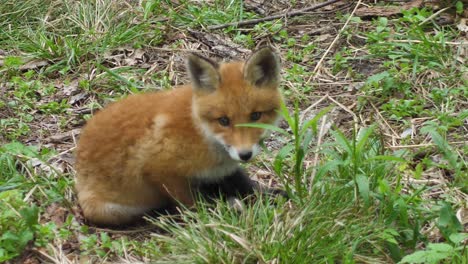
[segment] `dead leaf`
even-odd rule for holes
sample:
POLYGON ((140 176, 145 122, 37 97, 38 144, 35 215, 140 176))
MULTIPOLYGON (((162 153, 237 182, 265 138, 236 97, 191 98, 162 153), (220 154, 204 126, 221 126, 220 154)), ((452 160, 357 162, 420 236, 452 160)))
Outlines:
POLYGON ((459 31, 467 33, 468 31, 468 19, 466 18, 462 18, 457 25, 457 28, 459 31))
POLYGON ((258 0, 246 0, 245 2, 244 0, 244 5, 247 11, 253 11, 261 15, 265 15, 266 13, 266 11, 264 7, 264 1, 258 0))
POLYGON ((377 6, 363 7, 356 10, 355 15, 360 17, 375 16, 382 16, 386 17, 398 14, 400 14, 402 10, 408 10, 415 7, 419 7, 423 4, 423 0, 414 0, 412 1, 404 4, 400 6, 377 6))
POLYGON ((220 35, 216 34, 210 34, 206 32, 202 32, 190 29, 189 30, 193 37, 194 37, 202 42, 206 45, 212 48, 210 49, 219 56, 225 58, 238 58, 245 57, 242 55, 250 53, 250 51, 233 42, 229 38, 224 38, 220 35))
POLYGON ((27 258, 26 260, 24 260, 23 264, 39 264, 40 262, 37 258, 33 257, 31 257, 27 258))
POLYGON ((148 57, 146 53, 146 50, 142 49, 122 48, 117 49, 112 51, 113 52, 108 52, 104 53, 104 57, 106 58, 106 62, 112 65, 112 67, 131 66, 139 66, 141 69, 143 65, 147 66, 143 68, 149 67, 147 61, 148 63, 148 57))
POLYGON ((62 207, 59 203, 53 203, 47 207, 45 212, 44 215, 44 219, 46 220, 53 221, 58 226, 62 226, 65 221, 67 216, 68 216, 69 212, 66 208, 62 207))
POLYGON ((329 39, 333 38, 334 37, 330 34, 322 34, 320 35, 316 38, 314 42, 318 43, 320 42, 324 42, 329 39))
POLYGON ((41 67, 47 66, 49 63, 49 61, 43 60, 33 60, 29 61, 25 64, 20 66, 19 69, 23 71, 40 68, 41 67))
POLYGON ((45 140, 46 142, 53 143, 63 143, 63 142, 71 140, 73 136, 75 136, 79 134, 80 129, 73 129, 73 130, 62 133, 56 134, 49 137, 45 140))
POLYGON ((413 128, 411 127, 406 129, 400 134, 401 139, 402 138, 405 138, 411 136, 413 136, 414 132, 413 134, 413 128))
POLYGON ((85 92, 83 92, 72 96, 69 100, 69 103, 70 105, 74 105, 79 102, 83 101, 90 96, 89 95, 89 94, 85 92))
POLYGON ((79 82, 78 80, 72 80, 68 85, 64 85, 62 89, 64 95, 66 96, 70 96, 76 94, 79 90, 78 86, 79 82))

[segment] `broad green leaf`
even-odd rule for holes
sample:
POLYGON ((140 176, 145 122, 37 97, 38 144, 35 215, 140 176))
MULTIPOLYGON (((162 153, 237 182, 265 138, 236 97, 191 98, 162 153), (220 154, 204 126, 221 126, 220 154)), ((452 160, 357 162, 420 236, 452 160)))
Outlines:
POLYGON ((463 230, 463 228, 461 224, 457 218, 454 212, 449 203, 444 203, 444 204, 440 210, 439 214, 439 218, 437 224, 437 226, 446 239, 449 239, 450 235, 456 233, 457 233, 463 230))
POLYGON ((381 180, 379 180, 378 185, 379 192, 386 195, 390 193, 390 186, 387 180, 383 179, 381 180))
POLYGON ((0 150, 10 153, 14 155, 22 155, 33 158, 38 156, 37 150, 35 147, 31 146, 27 146, 19 142, 15 141, 9 143, 2 146, 1 146, 0 150))
POLYGON ((460 15, 463 13, 464 7, 463 7, 464 5, 462 1, 457 1, 455 5, 456 9, 456 13, 460 15))
POLYGON ((458 171, 459 170, 458 161, 457 163, 458 158, 454 151, 451 148, 445 139, 436 131, 431 129, 427 129, 426 132, 431 136, 432 140, 436 145, 439 149, 439 150, 443 152, 444 156, 444 158, 448 161, 450 165, 453 169, 458 171))
POLYGON ((431 243, 429 244, 428 245, 428 249, 432 251, 441 252, 449 252, 453 251, 454 248, 450 245, 445 243, 434 243, 436 244, 431 243))
POLYGON ((398 210, 401 222, 405 225, 403 226, 410 226, 408 218, 408 207, 405 201, 401 198, 398 198, 396 202, 398 206, 398 210))
POLYGON ((312 141, 313 135, 312 131, 308 130, 308 131, 304 136, 302 139, 302 148, 307 152, 310 142, 312 141))
POLYGON ((435 264, 449 256, 445 253, 442 253, 430 251, 418 251, 406 256, 398 263, 418 263, 431 264, 435 264))
POLYGON ((421 179, 423 171, 423 164, 424 163, 420 162, 416 165, 413 176, 415 179, 421 179))
POLYGON ((326 163, 322 166, 320 166, 316 173, 314 181, 318 181, 328 172, 334 169, 338 166, 343 164, 344 163, 340 160, 333 160, 326 163))
POLYGON ((390 77, 390 75, 387 71, 383 71, 385 72, 378 73, 369 77, 368 78, 366 82, 367 83, 376 83, 388 77, 390 77))
POLYGON ((373 132, 374 128, 374 126, 371 126, 367 128, 362 128, 359 132, 357 136, 357 141, 356 152, 358 153, 362 153, 364 147, 368 142, 368 140, 370 136, 373 132))
POLYGON ((384 229, 380 236, 386 241, 393 244, 398 244, 398 241, 394 238, 399 237, 399 232, 394 229, 384 229))
POLYGON ((366 205, 369 205, 369 199, 370 195, 369 190, 369 181, 368 177, 365 176, 360 174, 361 175, 357 175, 356 180, 359 190, 359 192, 364 201, 366 205))
POLYGON ((463 241, 468 239, 468 233, 454 233, 449 236, 450 241, 457 245, 458 244, 459 244, 463 241))
POLYGON ((294 148, 294 146, 292 145, 286 145, 279 150, 275 158, 274 163, 273 162, 275 172, 279 175, 282 176, 281 169, 282 171, 283 162, 285 158, 289 155, 294 148))
POLYGON ((337 130, 330 132, 334 135, 335 139, 339 145, 345 149, 345 151, 351 155, 353 154, 352 148, 349 141, 348 140, 341 131, 337 130))
POLYGON ((3 63, 5 67, 17 68, 22 65, 24 64, 23 59, 21 57, 13 56, 8 56, 4 58, 4 62, 3 63))
POLYGON ((34 206, 22 208, 19 212, 23 218, 23 219, 28 227, 31 228, 35 227, 38 223, 39 210, 37 206, 33 205, 34 206))

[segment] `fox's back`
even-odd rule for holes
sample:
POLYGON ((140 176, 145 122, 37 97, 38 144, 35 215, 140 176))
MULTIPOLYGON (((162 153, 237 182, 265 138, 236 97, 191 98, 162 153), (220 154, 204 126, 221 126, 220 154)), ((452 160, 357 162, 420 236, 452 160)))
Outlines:
MULTIPOLYGON (((165 166, 176 171, 178 165, 174 163, 174 159, 180 159, 181 164, 185 160, 201 157, 209 159, 206 155, 210 153, 210 149, 194 126, 191 113, 191 101, 192 91, 190 87, 179 87, 170 91, 150 93, 130 96, 122 101, 113 104, 99 112, 88 123, 81 134, 80 141, 77 151, 77 171, 87 171, 91 169, 100 170, 93 173, 93 177, 112 175, 113 178, 128 174, 123 172, 144 173, 145 170, 150 170, 149 166, 155 166, 150 159, 152 155, 158 155, 158 166, 165 166)), ((191 163, 202 165, 199 160, 192 160, 191 163)), ((78 176, 85 176, 90 173, 78 173, 78 176)))

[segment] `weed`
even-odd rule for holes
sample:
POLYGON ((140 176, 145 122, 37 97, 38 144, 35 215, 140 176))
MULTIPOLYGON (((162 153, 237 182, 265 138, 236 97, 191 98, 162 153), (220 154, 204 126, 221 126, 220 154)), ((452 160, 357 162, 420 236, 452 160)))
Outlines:
POLYGON ((39 209, 35 204, 30 205, 24 201, 25 190, 21 187, 25 185, 21 172, 17 170, 18 162, 14 155, 36 155, 36 151, 32 148, 29 148, 17 143, 11 143, 0 147, 0 169, 1 173, 0 182, 0 212, 2 212, 0 216, 0 249, 0 261, 6 261, 20 255, 29 242, 33 240, 39 229, 38 218, 39 220, 39 209))
POLYGON ((424 127, 422 132, 426 133, 431 136, 432 140, 440 151, 447 162, 447 164, 438 164, 438 166, 452 170, 454 173, 453 177, 456 183, 460 185, 464 190, 467 190, 468 184, 466 181, 466 173, 467 167, 466 163, 452 148, 442 136, 438 133, 437 128, 439 127, 430 126, 432 125, 428 125, 424 127))
POLYGON ((245 11, 241 1, 235 1, 217 0, 212 3, 201 3, 198 5, 194 5, 188 1, 185 0, 181 2, 183 8, 177 7, 178 11, 172 4, 168 7, 170 12, 169 16, 173 18, 173 23, 178 26, 186 26, 193 27, 198 26, 205 27, 209 25, 215 25, 252 18, 253 14, 250 12, 245 11), (179 11, 181 8, 182 12, 179 11))
POLYGON ((0 208, 2 212, 2 215, 0 219, 0 229, 2 234, 0 238, 0 261, 5 261, 13 258, 19 255, 31 240, 33 240, 35 233, 38 227, 38 207, 34 206, 31 207, 22 201, 22 194, 14 190, 0 192, 0 199, 3 203, 0 203, 0 208))
POLYGON ((462 263, 464 256, 460 255, 461 247, 455 248, 453 246, 443 243, 436 244, 429 244, 427 250, 422 251, 418 251, 407 256, 399 263, 426 263, 430 264, 434 263, 440 263, 441 260, 451 261, 451 263, 462 263))
POLYGON ((286 212, 281 202, 275 206, 271 206, 270 202, 261 198, 254 204, 245 205, 244 212, 240 214, 233 211, 227 203, 218 203, 214 209, 202 202, 197 208, 197 212, 188 211, 184 210, 181 216, 183 225, 171 218, 161 218, 154 222, 155 225, 173 234, 173 236, 155 234, 155 238, 165 244, 163 261, 170 262, 184 263, 189 262, 225 262, 229 263, 238 262, 255 262, 260 261, 267 262, 275 260, 281 262, 304 263, 310 262, 319 263, 326 263, 332 260, 339 261, 344 261, 354 254, 362 253, 374 246, 376 230, 380 230, 381 226, 372 220, 372 214, 361 215, 367 219, 367 223, 348 217, 353 214, 352 197, 344 190, 332 192, 323 192, 320 199, 310 199, 297 210, 286 212))
MULTIPOLYGON (((313 135, 317 133, 317 123, 321 117, 327 113, 330 109, 325 109, 318 113, 314 118, 303 123, 299 121, 298 104, 295 105, 295 111, 291 115, 285 105, 282 103, 280 114, 287 122, 292 132, 291 144, 286 144, 278 153, 274 162, 274 169, 280 178, 285 187, 287 192, 291 195, 292 189, 288 180, 284 175, 284 161, 288 156, 292 155, 293 164, 293 174, 294 190, 302 205, 307 191, 304 187, 308 185, 305 178, 303 176, 305 172, 304 169, 304 160, 310 150, 309 146, 313 138, 313 135)), ((285 130, 272 125, 262 124, 246 124, 241 126, 257 127, 274 131, 289 137, 289 133, 285 130)))

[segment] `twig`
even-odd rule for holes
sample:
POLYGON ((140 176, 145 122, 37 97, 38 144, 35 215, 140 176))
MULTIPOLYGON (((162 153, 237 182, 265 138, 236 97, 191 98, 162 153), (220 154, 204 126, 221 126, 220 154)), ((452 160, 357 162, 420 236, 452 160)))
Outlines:
POLYGON ((348 81, 344 81, 340 82, 339 81, 335 82, 321 82, 309 83, 309 85, 319 86, 328 85, 356 85, 365 84, 365 82, 361 81, 352 82, 348 81))
POLYGON ((452 7, 447 7, 445 8, 444 8, 438 11, 427 18, 423 21, 418 24, 418 26, 421 26, 427 22, 433 19, 441 13, 445 11, 450 8, 452 7))
POLYGON ((381 114, 372 102, 370 104, 377 114, 383 121, 394 135, 395 137, 400 138, 400 137, 388 123, 386 120, 381 114))
POLYGON ((247 20, 236 22, 229 23, 213 26, 209 26, 208 29, 211 30, 220 29, 225 28, 231 26, 242 26, 261 23, 262 22, 269 21, 285 17, 291 17, 303 14, 303 13, 315 10, 326 6, 340 1, 342 0, 329 0, 329 1, 312 6, 305 8, 288 12, 280 14, 265 17, 257 19, 247 20))
MULTIPOLYGON (((427 42, 433 44, 437 44, 456 45, 461 45, 463 46, 468 45, 468 43, 467 41, 455 42, 448 41, 444 42, 432 41, 426 40, 423 42, 427 42)), ((424 41, 418 40, 397 40, 393 39, 395 40, 390 40, 386 42, 379 42, 379 44, 387 44, 392 42, 397 43, 421 43, 424 41)))
POLYGON ((353 119, 355 123, 356 126, 359 120, 356 114, 347 107, 337 101, 331 97, 329 96, 326 97, 345 111, 347 112, 353 116, 353 119))
POLYGON ((33 249, 33 251, 34 251, 45 257, 51 261, 53 262, 51 263, 57 263, 57 260, 45 252, 41 250, 37 249, 33 249))
POLYGON ((328 48, 319 61, 313 71, 313 73, 309 79, 307 80, 306 84, 307 86, 310 82, 315 76, 317 72, 325 58, 328 54, 341 35, 344 30, 347 26, 357 9, 360 5, 362 0, 359 0, 356 5, 352 12, 349 16, 345 23, 335 38, 329 46, 328 48))
POLYGON ((314 155, 313 163, 312 167, 312 172, 310 177, 311 191, 313 186, 313 185, 317 170, 317 166, 319 157, 319 151, 322 143, 322 139, 323 137, 326 133, 328 129, 328 126, 326 129, 327 121, 326 123, 327 115, 323 116, 319 132, 317 142, 316 151, 314 155))
MULTIPOLYGON (((389 146, 389 148, 394 149, 398 149, 413 148, 428 147, 437 146, 436 144, 432 143, 428 143, 426 144, 421 144, 407 145, 403 145, 389 146)), ((457 142, 448 142, 448 145, 463 145, 468 143, 467 141, 461 141, 457 142)))
POLYGON ((436 179, 423 179, 421 180, 412 178, 408 181, 411 183, 422 184, 427 184, 429 183, 438 185, 436 184, 442 184, 442 182, 440 180, 436 179))
POLYGON ((114 234, 133 234, 140 233, 148 231, 157 229, 157 228, 151 225, 147 225, 149 226, 145 226, 129 230, 107 229, 109 228, 99 228, 97 227, 93 229, 97 231, 98 232, 106 232, 114 234))
POLYGON ((328 94, 324 96, 317 101, 313 104, 308 107, 308 108, 303 111, 300 117, 300 121, 301 123, 303 122, 306 115, 309 111, 320 103, 324 100, 328 98, 329 95, 328 94))

